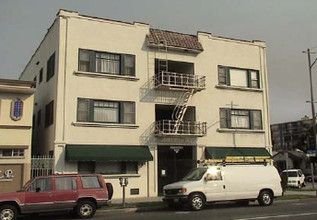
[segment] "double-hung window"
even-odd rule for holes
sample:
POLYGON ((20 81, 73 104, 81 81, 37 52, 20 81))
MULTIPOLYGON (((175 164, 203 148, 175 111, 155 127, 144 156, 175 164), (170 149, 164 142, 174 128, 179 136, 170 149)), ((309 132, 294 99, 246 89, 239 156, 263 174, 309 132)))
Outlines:
POLYGON ((135 103, 133 102, 120 101, 100 100, 87 99, 79 98, 77 108, 77 121, 82 122, 90 122, 107 123, 130 124, 135 124, 135 103))
POLYGON ((225 66, 218 66, 218 81, 219 85, 225 85, 237 87, 256 88, 260 88, 260 78, 259 71, 257 70, 246 69, 229 67, 225 66))
POLYGON ((79 71, 90 72, 95 72, 108 74, 119 75, 135 76, 135 55, 127 54, 122 54, 87 50, 79 49, 79 65, 78 67, 79 71))
POLYGON ((221 108, 220 111, 220 128, 239 129, 244 129, 261 130, 262 128, 262 117, 261 110, 249 110, 235 109, 221 108))

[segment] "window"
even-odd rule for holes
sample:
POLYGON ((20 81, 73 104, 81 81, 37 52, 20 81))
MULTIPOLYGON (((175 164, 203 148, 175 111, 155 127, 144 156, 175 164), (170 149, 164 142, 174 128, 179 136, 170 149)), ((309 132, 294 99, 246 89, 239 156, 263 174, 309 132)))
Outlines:
POLYGON ((37 113, 37 126, 40 126, 41 124, 41 111, 40 109, 37 113))
POLYGON ((78 162, 78 173, 81 174, 86 174, 95 173, 95 163, 93 162, 78 162))
POLYGON ((92 174, 90 173, 107 174, 109 175, 114 174, 137 174, 138 172, 138 162, 132 162, 118 161, 116 162, 78 162, 78 173, 83 174, 92 174))
POLYGON ((101 174, 137 174, 138 172, 138 166, 137 162, 97 162, 95 168, 95 172, 101 174))
POLYGON ((104 73, 118 75, 124 75, 135 76, 135 55, 110 53, 104 52, 100 52, 88 50, 84 50, 80 49, 79 52, 79 68, 78 66, 79 71, 104 73))
POLYGON ((43 68, 41 68, 39 74, 39 85, 43 80, 43 68))
POLYGON ((133 124, 135 124, 135 102, 126 102, 98 100, 86 99, 79 98, 77 108, 77 120, 80 122, 91 122, 110 123, 133 124))
POLYGON ((251 110, 231 109, 220 109, 220 128, 229 128, 242 129, 246 129, 261 130, 262 128, 262 118, 261 111, 259 110, 251 110))
POLYGON ((257 70, 245 69, 237 68, 222 66, 218 66, 218 81, 219 85, 224 85, 240 87, 259 88, 260 88, 259 71, 257 70))
POLYGON ((54 114, 54 101, 51 101, 50 103, 46 105, 45 110, 45 127, 47 127, 53 124, 54 114))
POLYGON ((77 187, 76 178, 72 177, 60 177, 55 179, 56 186, 56 190, 73 190, 77 189, 77 187))
POLYGON ((46 81, 48 82, 50 79, 51 78, 54 76, 55 72, 55 51, 50 57, 47 62, 47 74, 46 81))
POLYGON ((24 149, 0 149, 0 157, 24 157, 24 149))
POLYGON ((11 108, 11 118, 16 121, 21 119, 22 118, 23 108, 23 101, 19 99, 15 99, 17 100, 12 101, 11 108))
POLYGON ((40 179, 36 179, 30 186, 28 190, 29 191, 36 191, 37 187, 38 189, 39 187, 40 191, 51 191, 52 189, 52 182, 51 178, 38 178, 40 179))
POLYGON ((221 171, 219 170, 208 170, 206 175, 205 178, 208 181, 217 181, 222 180, 222 178, 221 171))
POLYGON ((85 176, 81 177, 82 184, 84 189, 101 188, 102 188, 102 186, 97 176, 85 176))

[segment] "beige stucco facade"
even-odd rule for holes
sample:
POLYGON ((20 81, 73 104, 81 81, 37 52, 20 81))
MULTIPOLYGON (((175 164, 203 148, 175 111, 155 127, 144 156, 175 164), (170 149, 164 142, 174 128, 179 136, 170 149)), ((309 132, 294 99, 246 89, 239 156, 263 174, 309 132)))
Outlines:
POLYGON ((54 122, 52 126, 34 128, 36 138, 35 142, 38 153, 47 154, 53 150, 55 158, 55 172, 68 173, 77 172, 77 164, 65 161, 65 148, 66 144, 117 145, 148 145, 154 160, 140 164, 138 174, 130 175, 105 175, 106 179, 114 184, 115 192, 114 197, 119 198, 121 194, 118 178, 128 176, 130 181, 127 189, 140 188, 139 197, 158 195, 158 148, 174 146, 193 146, 194 152, 194 159, 203 159, 205 147, 251 147, 266 148, 271 152, 271 143, 269 123, 268 91, 266 61, 266 47, 264 42, 258 41, 246 41, 217 37, 207 33, 198 32, 197 37, 204 49, 199 53, 169 49, 167 53, 147 45, 146 37, 149 33, 150 26, 142 23, 126 23, 80 15, 75 12, 61 10, 50 29, 21 75, 20 79, 30 80, 37 76, 43 66, 45 76, 46 62, 52 53, 56 52, 55 69, 55 74, 47 83, 45 79, 38 85, 35 95, 36 110, 44 109, 46 104, 54 99, 54 122), (149 86, 155 70, 155 58, 165 59, 182 62, 194 63, 195 74, 206 76, 206 89, 195 93, 188 104, 195 107, 195 120, 207 122, 207 135, 200 137, 177 137, 159 138, 154 136, 150 129, 155 121, 156 105, 160 104, 169 105, 175 105, 182 91, 173 91, 155 90, 149 86), (77 98, 87 98, 105 100, 131 101, 135 103, 135 124, 109 124, 77 121, 77 98), (118 53, 132 54, 136 56, 135 76, 118 76, 96 73, 78 71, 78 65, 79 49, 85 49, 118 53), (257 109, 262 111, 262 130, 234 129, 224 129, 219 126, 219 108, 230 108, 231 101, 238 109, 257 109), (218 85, 218 65, 228 66, 258 70, 260 74, 260 88, 256 89, 218 85))
POLYGON ((20 189, 30 178, 31 148, 32 126, 33 104, 34 93, 35 89, 33 88, 34 83, 30 82, 15 80, 0 79, 0 193, 7 192, 12 192, 20 189), (13 103, 17 100, 22 102, 22 108, 21 117, 15 118, 13 116, 13 103))

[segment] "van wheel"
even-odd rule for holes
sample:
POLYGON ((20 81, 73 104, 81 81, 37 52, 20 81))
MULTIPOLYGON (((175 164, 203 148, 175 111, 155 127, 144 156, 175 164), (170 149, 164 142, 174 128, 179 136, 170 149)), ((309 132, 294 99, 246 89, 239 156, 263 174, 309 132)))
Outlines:
POLYGON ((302 186, 299 181, 298 183, 298 188, 299 190, 302 186))
POLYGON ((88 200, 83 200, 85 201, 79 201, 74 211, 77 216, 82 219, 86 219, 91 218, 95 215, 96 210, 96 206, 93 202, 88 200))
POLYGON ((0 220, 16 220, 18 216, 18 212, 16 207, 11 205, 4 205, 0 207, 0 220))
POLYGON ((258 201, 261 206, 270 206, 273 202, 273 198, 272 193, 266 190, 262 190, 264 191, 261 191, 258 197, 258 201))
POLYGON ((195 193, 191 195, 189 199, 189 204, 192 210, 197 211, 198 211, 204 208, 205 202, 205 197, 204 199, 203 195, 196 193, 195 193))

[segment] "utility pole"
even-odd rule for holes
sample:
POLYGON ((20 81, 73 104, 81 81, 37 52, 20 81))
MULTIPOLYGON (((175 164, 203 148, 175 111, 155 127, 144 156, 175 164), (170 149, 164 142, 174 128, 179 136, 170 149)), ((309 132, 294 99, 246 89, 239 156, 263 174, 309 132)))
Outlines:
MULTIPOLYGON (((317 157, 317 153, 316 136, 316 119, 314 103, 313 87, 312 78, 312 68, 316 62, 317 60, 316 58, 312 64, 311 61, 311 54, 313 54, 316 52, 311 52, 309 48, 308 47, 307 51, 303 51, 303 53, 307 53, 308 57, 308 61, 309 73, 310 86, 311 100, 310 99, 312 114, 312 120, 313 138, 313 143, 315 146, 315 150, 316 150, 315 154, 315 158, 317 157)), ((317 189, 316 191, 316 198, 317 196, 317 189)), ((314 176, 311 177, 314 178, 314 176)))

